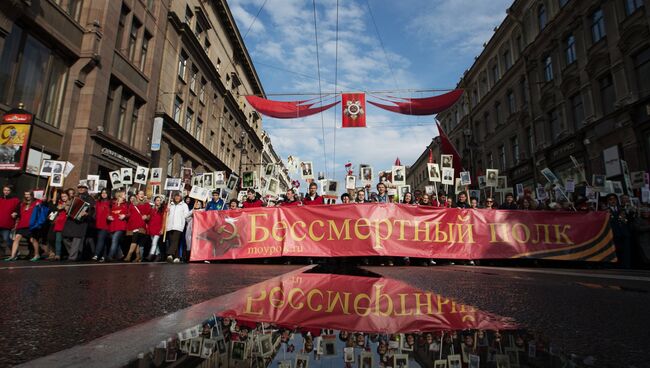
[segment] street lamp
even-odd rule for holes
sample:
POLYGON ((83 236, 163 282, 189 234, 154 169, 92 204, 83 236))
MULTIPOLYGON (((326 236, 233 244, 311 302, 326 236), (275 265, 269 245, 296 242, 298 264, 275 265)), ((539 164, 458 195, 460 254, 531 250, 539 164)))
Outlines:
POLYGON ((243 130, 240 135, 240 141, 234 146, 240 150, 240 156, 239 163, 238 174, 240 178, 238 186, 238 191, 241 190, 241 185, 243 178, 241 170, 242 170, 242 164, 243 156, 248 153, 246 149, 245 150, 244 139, 246 135, 246 134, 243 130))

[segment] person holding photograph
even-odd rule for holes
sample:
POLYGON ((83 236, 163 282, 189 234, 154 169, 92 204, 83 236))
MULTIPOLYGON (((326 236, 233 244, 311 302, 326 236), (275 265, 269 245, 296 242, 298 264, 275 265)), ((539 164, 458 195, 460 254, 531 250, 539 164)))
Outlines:
POLYGON ((324 204, 324 199, 320 196, 317 193, 318 189, 318 185, 314 182, 313 182, 309 184, 309 186, 308 193, 303 200, 303 205, 309 206, 310 205, 320 205, 324 204))
POLYGON ((189 211, 188 215, 186 217, 185 242, 185 249, 187 253, 185 257, 185 262, 189 262, 191 254, 192 239, 193 217, 194 213, 204 212, 203 201, 197 200, 193 204, 193 209, 189 211))
MULTIPOLYGON (((2 187, 2 196, 0 196, 0 243, 4 243, 3 245, 9 251, 11 250, 12 242, 10 235, 14 227, 19 213, 20 199, 14 195, 13 195, 11 186, 7 184, 2 187)), ((2 254, 3 255, 7 254, 4 250, 2 254)))
POLYGON ((166 236, 168 240, 167 255, 167 262, 174 263, 180 263, 179 253, 179 246, 181 241, 181 237, 185 227, 186 218, 189 213, 189 207, 182 199, 180 192, 176 192, 173 197, 173 201, 168 205, 166 223, 165 227, 166 231, 166 236))
POLYGON ((108 227, 111 234, 111 246, 106 261, 115 261, 121 251, 120 244, 123 237, 126 232, 129 212, 125 197, 125 193, 122 191, 115 192, 115 197, 111 204, 109 215, 107 217, 108 227))
POLYGON ((110 236, 109 223, 107 219, 111 212, 111 203, 108 190, 102 189, 99 194, 95 203, 95 227, 97 231, 96 240, 96 245, 95 254, 91 260, 103 262, 105 261, 105 253, 106 243, 110 236))
POLYGON ((127 224, 127 230, 132 232, 131 244, 127 255, 124 260, 130 263, 134 251, 136 256, 135 262, 141 262, 144 254, 144 249, 148 241, 147 224, 150 218, 151 206, 146 197, 144 190, 139 190, 135 196, 134 201, 129 207, 129 218, 127 224))
POLYGON ((52 223, 52 229, 55 239, 55 247, 54 245, 55 253, 54 260, 61 261, 61 252, 63 244, 63 237, 62 233, 67 219, 67 213, 70 203, 68 194, 66 192, 62 192, 58 200, 54 197, 52 198, 51 211, 55 213, 52 223))
POLYGON ((611 193, 606 196, 607 204, 607 210, 610 215, 610 226, 612 230, 614 243, 619 264, 624 268, 631 268, 632 253, 632 236, 629 224, 629 220, 626 216, 625 209, 621 207, 618 201, 618 197, 613 193, 611 193))
POLYGON ((250 187, 247 191, 247 195, 246 199, 243 203, 243 208, 255 208, 264 207, 264 203, 263 202, 258 196, 255 190, 251 188, 250 187))
POLYGON ((149 261, 160 261, 160 255, 159 242, 163 232, 163 221, 165 209, 165 205, 161 196, 155 196, 153 204, 150 214, 150 218, 148 224, 148 233, 151 238, 151 246, 148 258, 149 261))
MULTIPOLYGON (((63 230, 64 244, 69 254, 68 261, 76 261, 81 260, 84 245, 85 241, 88 237, 88 233, 90 229, 90 222, 94 221, 94 208, 95 200, 88 192, 88 186, 84 183, 78 183, 76 197, 84 202, 88 203, 89 207, 73 219, 69 215, 63 230)), ((71 203, 73 203, 74 198, 70 196, 71 203)))
POLYGON ((15 227, 16 231, 12 246, 10 258, 4 260, 7 261, 14 261, 18 260, 17 254, 20 241, 24 238, 29 240, 34 249, 34 256, 30 261, 35 262, 40 259, 39 252, 39 243, 37 237, 30 230, 30 220, 35 209, 41 202, 40 200, 35 200, 31 191, 24 192, 23 200, 20 204, 17 216, 18 220, 15 227))
POLYGON ((225 202, 224 200, 220 198, 220 192, 216 190, 212 192, 212 198, 207 204, 205 208, 206 211, 219 210, 227 209, 226 208, 225 202))

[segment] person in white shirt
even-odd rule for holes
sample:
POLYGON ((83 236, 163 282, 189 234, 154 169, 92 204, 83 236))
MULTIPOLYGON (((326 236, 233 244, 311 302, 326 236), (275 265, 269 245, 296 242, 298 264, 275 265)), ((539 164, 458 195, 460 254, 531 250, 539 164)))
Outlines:
POLYGON ((168 205, 166 223, 165 222, 166 236, 168 241, 167 254, 167 262, 180 263, 180 259, 178 253, 181 238, 185 225, 187 216, 189 215, 189 209, 186 203, 182 199, 181 193, 176 192, 173 197, 173 201, 168 205))

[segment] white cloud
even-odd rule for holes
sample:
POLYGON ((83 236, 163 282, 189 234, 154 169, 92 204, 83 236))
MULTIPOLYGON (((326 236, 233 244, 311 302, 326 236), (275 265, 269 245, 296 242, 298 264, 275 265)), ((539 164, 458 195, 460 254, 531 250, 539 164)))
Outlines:
MULTIPOLYGON (((434 88, 441 87, 439 80, 445 81, 442 87, 453 87, 463 70, 471 65, 473 59, 505 15, 505 9, 512 0, 433 0, 426 2, 411 0, 373 2, 373 13, 384 42, 385 52, 381 45, 364 1, 339 1, 338 60, 337 90, 357 91, 434 88)), ((389 113, 367 105, 368 129, 333 129, 340 124, 341 107, 336 106, 336 117, 333 109, 323 114, 325 133, 324 140, 319 115, 303 119, 283 120, 264 118, 263 125, 272 138, 274 148, 282 158, 292 155, 315 162, 315 171, 326 171, 339 180, 343 180, 345 163, 349 160, 357 167, 361 163, 371 164, 376 170, 389 169, 398 156, 404 165, 414 163, 437 133, 433 117, 412 117, 389 113), (334 163, 334 145, 336 145, 336 159, 334 163), (326 151, 323 158, 323 143, 326 151)), ((314 30, 312 2, 301 0, 268 0, 254 28, 245 40, 267 93, 317 93, 319 88, 314 30)), ((321 86, 324 94, 334 90, 336 46, 336 0, 318 0, 317 5, 321 86)), ((241 31, 245 32, 264 0, 230 0, 230 4, 241 31)), ((311 96, 297 95, 273 99, 299 100, 311 96)), ((405 97, 424 97, 428 95, 392 92, 405 97)))

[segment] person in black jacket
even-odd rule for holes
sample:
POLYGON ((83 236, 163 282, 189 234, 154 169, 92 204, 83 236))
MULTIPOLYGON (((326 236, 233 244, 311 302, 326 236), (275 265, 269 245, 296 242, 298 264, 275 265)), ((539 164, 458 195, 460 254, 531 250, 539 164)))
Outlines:
POLYGON ((457 202, 456 202, 454 207, 464 209, 470 208, 470 205, 467 200, 467 194, 464 192, 460 192, 457 197, 457 202))
POLYGON ((81 260, 84 244, 91 224, 94 224, 94 209, 95 201, 93 197, 88 194, 88 188, 86 184, 80 183, 77 188, 77 197, 91 205, 88 209, 82 213, 80 217, 76 219, 69 217, 66 221, 62 234, 64 239, 64 244, 69 255, 68 261, 76 261, 81 260))
POLYGON ((610 214, 610 225, 612 229, 614 243, 619 264, 624 268, 630 268, 632 259, 632 236, 629 223, 629 218, 627 217, 625 209, 620 206, 616 194, 611 193, 607 195, 607 210, 610 214))
POLYGON ((507 193, 505 197, 505 201, 499 207, 499 209, 511 210, 515 210, 519 208, 514 200, 514 197, 512 193, 507 193))

